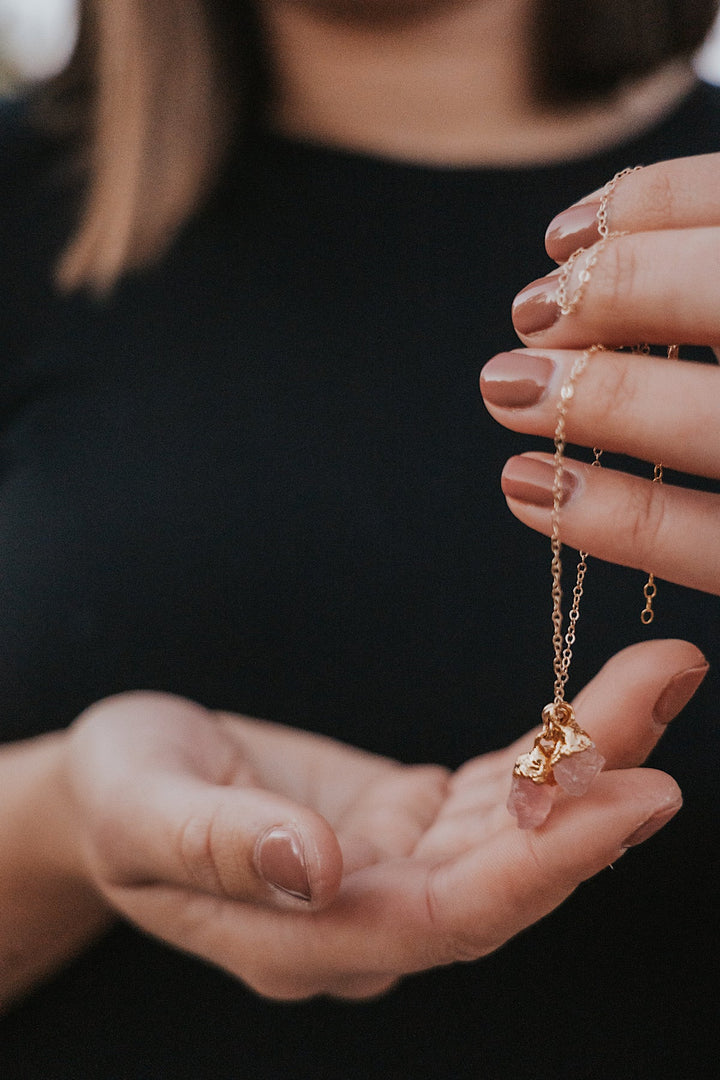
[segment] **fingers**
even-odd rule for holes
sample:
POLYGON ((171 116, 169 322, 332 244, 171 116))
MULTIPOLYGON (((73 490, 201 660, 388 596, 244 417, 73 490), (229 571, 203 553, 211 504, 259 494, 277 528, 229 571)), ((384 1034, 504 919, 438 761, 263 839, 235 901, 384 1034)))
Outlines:
MULTIPOLYGON (((560 514, 560 533, 563 543, 607 561, 652 573, 668 581, 713 594, 720 593, 720 547, 716 541, 720 524, 720 496, 676 487, 566 460, 563 472, 563 486, 567 494, 560 514)), ((502 485, 510 510, 523 523, 549 536, 552 530, 551 515, 554 470, 551 456, 532 453, 509 459, 503 472, 502 485)))
MULTIPOLYGON (((481 933, 487 950, 548 912, 559 903, 582 881, 616 860, 621 851, 650 837, 673 817, 682 803, 678 787, 670 777, 656 771, 631 768, 645 759, 666 723, 683 706, 700 683, 708 667, 701 653, 689 643, 680 641, 654 641, 629 648, 615 656, 585 688, 574 703, 580 723, 590 733, 607 760, 607 768, 582 799, 573 799, 556 790, 552 812, 541 828, 524 832, 512 827, 499 828, 484 856, 496 875, 482 877, 477 850, 467 850, 459 860, 441 863, 433 874, 432 907, 436 923, 448 927, 448 950, 455 959, 469 958, 481 943, 481 933), (463 892, 462 881, 476 877, 476 889, 463 892), (472 899, 475 905, 464 908, 458 898, 472 899)), ((526 738, 510 751, 528 748, 526 738)), ((509 786, 509 767, 503 783, 505 793, 509 786)))
POLYGON ((399 766, 396 762, 318 735, 288 729, 280 725, 223 714, 225 729, 251 763, 255 774, 261 782, 304 803, 310 801, 331 823, 341 843, 345 873, 390 856, 402 856, 412 851, 429 824, 433 821, 447 789, 448 771, 440 766, 399 766))
POLYGON ((418 843, 436 818, 447 794, 449 779, 449 771, 439 766, 408 766, 396 770, 392 776, 369 785, 359 795, 337 825, 341 839, 372 839, 376 858, 366 860, 365 865, 380 858, 409 856, 416 848, 418 843))
MULTIPOLYGON (((346 876, 333 904, 320 910, 299 909, 274 912, 271 907, 166 883, 121 883, 110 890, 118 906, 141 927, 234 973, 263 995, 292 1001, 320 994, 362 998, 382 993, 401 975, 460 959, 473 959, 490 951, 559 904, 580 882, 619 857, 626 847, 650 836, 676 813, 682 799, 674 782, 662 773, 625 767, 643 758, 657 737, 658 727, 692 691, 689 682, 702 676, 703 661, 699 652, 685 642, 653 642, 619 655, 589 686, 576 702, 582 722, 590 725, 609 761, 623 770, 603 773, 582 800, 558 796, 549 820, 531 835, 520 831, 504 808, 512 764, 507 752, 490 756, 461 771, 424 823, 426 842, 404 856, 381 859, 346 876)), ((445 777, 430 775, 424 777, 433 791, 445 777)))
POLYGON ((342 858, 335 832, 319 814, 288 798, 249 784, 246 764, 234 743, 209 713, 190 702, 160 694, 125 694, 98 704, 81 718, 73 732, 76 762, 75 775, 76 801, 87 822, 88 841, 86 857, 93 876, 106 894, 119 887, 141 887, 160 882, 219 897, 283 907, 318 910, 335 898, 342 873, 342 858))
POLYGON ((704 345, 720 342, 720 226, 635 233, 615 238, 588 250, 574 264, 567 291, 569 296, 581 296, 573 313, 562 315, 558 299, 560 269, 526 287, 516 296, 512 311, 515 329, 525 343, 555 348, 582 347, 595 341, 613 347, 638 342, 676 342, 704 345), (586 271, 590 279, 583 285, 580 277, 586 271), (591 259, 597 259, 589 270, 591 259))
MULTIPOLYGON (((687 472, 712 477, 720 474, 720 368, 710 365, 680 362, 661 357, 609 352, 595 352, 574 388, 572 404, 566 415, 567 440, 578 445, 597 446, 687 472)), ((480 386, 488 410, 501 423, 512 430, 552 438, 556 426, 561 388, 567 383, 578 352, 535 348, 499 354, 486 364, 481 374, 480 386)))
POLYGON ((720 155, 712 154, 664 162, 627 174, 608 188, 594 192, 552 220, 545 239, 549 256, 566 265, 567 281, 558 295, 560 270, 532 283, 517 296, 512 313, 516 329, 526 343, 539 343, 551 347, 576 347, 599 341, 610 346, 645 341, 712 345, 720 341, 720 322, 717 281, 720 264, 720 202, 717 195, 717 173, 720 155), (597 214, 602 205, 606 216, 602 238, 597 214), (587 250, 571 260, 578 248, 587 250))
MULTIPOLYGON (((574 389, 573 401, 565 421, 569 441, 613 450, 707 477, 720 477, 720 370, 712 366, 684 363, 658 358, 603 352, 594 354, 574 389)), ((562 541, 601 558, 648 571, 674 582, 713 593, 720 591, 720 551, 716 541, 720 518, 720 497, 715 494, 650 483, 650 467, 647 480, 604 469, 590 468, 566 457, 563 473, 564 497, 560 519, 562 541)), ((515 430, 552 437, 556 425, 561 387, 566 384, 577 353, 548 350, 518 351, 497 356, 482 370, 481 387, 488 409, 499 422, 515 430)), ((501 482, 511 510, 525 524, 550 534, 554 471, 549 457, 532 453, 508 461, 501 482)))
POLYGON ((339 742, 333 739, 271 723, 221 713, 224 728, 262 785, 304 803, 310 802, 337 828, 359 835, 379 835, 389 850, 399 853, 412 844, 412 832, 423 828, 428 812, 432 817, 435 795, 430 800, 430 807, 425 806, 429 792, 441 791, 445 772, 439 767, 402 768, 389 759, 339 742), (361 820, 372 815, 377 825, 379 814, 386 818, 381 829, 371 828, 369 820, 361 820), (414 820, 408 837, 399 835, 406 827, 408 815, 414 820))
POLYGON ((702 681, 708 669, 708 663, 698 648, 688 642, 677 640, 657 640, 635 644, 615 655, 574 699, 573 706, 581 726, 589 732, 606 761, 606 769, 622 769, 642 764, 656 744, 668 724, 690 700, 702 681))
MULTIPOLYGON (((717 197, 718 154, 663 163, 625 176, 610 189, 594 193, 552 221, 547 238, 548 253, 567 264, 521 291, 512 309, 515 328, 534 354, 516 352, 495 358, 483 374, 483 389, 489 409, 500 422, 517 430, 552 436, 557 423, 560 389, 567 381, 575 355, 552 350, 586 347, 598 341, 609 347, 644 341, 712 345, 720 341, 720 201, 717 197), (599 237, 598 212, 603 204, 609 236, 599 237)), ((720 477, 718 368, 602 352, 594 355, 578 386, 566 420, 568 440, 617 451, 709 478, 720 477)), ((679 584, 720 593, 720 557, 715 539, 720 518, 718 496, 676 489, 568 462, 564 472, 562 540, 600 557, 656 573, 679 584)), ((510 460, 502 478, 510 509, 525 523, 549 533, 552 469, 538 454, 510 460)))
MULTIPOLYGON (((700 685, 708 670, 708 662, 696 646, 681 640, 656 640, 634 644, 613 656, 575 698, 573 705, 578 721, 591 737, 605 759, 605 771, 642 765, 669 724, 689 701, 700 685)), ((511 763, 532 744, 532 732, 518 740, 510 749, 511 763)))
POLYGON ((482 862, 474 851, 454 863, 438 866, 433 876, 430 905, 435 925, 444 927, 446 960, 467 959, 486 953, 559 905, 580 883, 617 860, 628 847, 647 838, 669 821, 683 802, 678 787, 669 776, 655 771, 631 769, 601 774, 583 799, 558 798, 547 822, 540 829, 524 831, 512 827, 498 834, 490 851, 486 851, 482 862), (487 872, 488 864, 494 869, 491 877, 487 872))
POLYGON ((122 881, 159 880, 210 893, 215 896, 285 907, 299 905, 318 910, 335 897, 342 872, 342 858, 337 838, 327 822, 312 811, 285 798, 258 789, 223 787, 181 778, 156 784, 151 796, 142 800, 141 812, 147 824, 141 831, 133 858, 122 867, 122 881))
MULTIPOLYGON (((666 229, 686 229, 711 225, 720 226, 720 201, 718 197, 718 172, 720 168, 720 154, 709 154, 663 162, 628 174, 616 186, 608 205, 608 229, 613 232, 645 232, 666 229)), ((549 225, 546 235, 546 248, 551 258, 563 263, 578 247, 588 247, 599 240, 597 213, 602 197, 602 189, 589 195, 557 216, 549 225)))
POLYGON ((275 913, 255 906, 223 903, 162 886, 152 889, 138 901, 137 890, 130 891, 128 910, 141 926, 179 947, 202 956, 242 978, 259 993, 280 1000, 297 1000, 323 993, 358 999, 382 993, 401 975, 460 960, 473 960, 490 952, 561 903, 579 883, 621 857, 627 847, 648 838, 672 817, 681 804, 680 792, 671 778, 654 770, 630 770, 603 774, 583 800, 559 799, 547 824, 530 834, 517 829, 508 814, 490 837, 455 858, 439 858, 431 863, 413 859, 400 859, 366 868, 346 881, 333 907, 314 914, 275 913))

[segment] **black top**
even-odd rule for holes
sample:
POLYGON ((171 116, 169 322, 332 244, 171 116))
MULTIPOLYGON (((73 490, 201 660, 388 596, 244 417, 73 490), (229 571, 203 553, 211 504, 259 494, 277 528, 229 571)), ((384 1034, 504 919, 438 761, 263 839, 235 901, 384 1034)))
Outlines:
MULTIPOLYGON (((534 440, 501 430, 486 414, 477 389, 478 371, 489 356, 516 343, 508 313, 514 292, 547 269, 542 233, 552 215, 626 166, 720 148, 720 90, 699 86, 673 115, 640 138, 570 165, 513 169, 440 169, 396 163, 257 135, 210 204, 186 229, 160 266, 124 281, 108 302, 54 294, 50 267, 72 220, 62 151, 31 132, 17 112, 4 119, 0 148, 0 732, 8 740, 67 724, 86 704, 115 691, 140 687, 172 690, 203 702, 320 731, 403 760, 457 763, 513 738, 534 724, 551 692, 549 545, 509 515, 498 485, 502 463, 534 440)), ((440 1080, 710 1077, 720 1054, 718 999, 718 681, 713 673, 654 758, 684 786, 686 808, 662 834, 583 887, 559 911, 484 961, 407 979, 391 996, 363 1006, 321 1001, 289 1006, 261 1001, 228 976, 120 926, 0 1023, 0 1075, 6 1080, 232 1080, 418 1078, 440 1080)), ((617 649, 640 638, 643 575, 591 562, 570 689, 576 689, 617 649)), ((661 582, 653 634, 690 638, 717 658, 720 602, 661 582)))

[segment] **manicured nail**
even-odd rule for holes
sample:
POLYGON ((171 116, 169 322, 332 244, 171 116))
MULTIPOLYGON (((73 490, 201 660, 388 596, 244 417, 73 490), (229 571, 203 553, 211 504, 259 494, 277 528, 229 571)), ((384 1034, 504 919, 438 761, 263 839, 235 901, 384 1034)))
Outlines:
POLYGON ((549 275, 530 284, 517 295, 513 304, 512 313, 513 323, 518 334, 527 335, 548 329, 556 322, 560 314, 557 298, 558 279, 556 275, 549 275))
POLYGON ((600 203, 591 202, 573 205, 556 216, 548 227, 545 238, 546 248, 553 258, 564 261, 576 250, 581 247, 588 247, 597 242, 600 237, 598 230, 597 213, 600 203))
POLYGON ((256 852, 256 864, 261 875, 271 886, 290 896, 309 902, 311 898, 311 893, 303 846, 300 836, 292 829, 277 827, 269 830, 258 841, 256 852))
MULTIPOLYGON (((552 509, 554 500, 553 489, 555 477, 555 469, 553 465, 537 459, 520 456, 509 459, 504 468, 501 479, 502 492, 508 497, 542 508, 552 509)), ((578 486, 578 477, 564 466, 561 483, 561 506, 567 501, 578 486)))
POLYGON ((623 848, 628 848, 639 845, 651 837, 673 818, 683 803, 679 803, 661 808, 647 820, 624 841, 621 846, 623 848))
POLYGON ((661 693, 653 710, 653 719, 659 726, 666 726, 682 709, 690 700, 702 682, 708 670, 709 664, 705 662, 676 674, 668 682, 661 693))
POLYGON ((520 408, 529 407, 539 402, 546 390, 553 373, 555 365, 548 357, 522 352, 505 352, 497 355, 486 364, 481 373, 480 386, 485 401, 493 405, 509 408, 520 408))

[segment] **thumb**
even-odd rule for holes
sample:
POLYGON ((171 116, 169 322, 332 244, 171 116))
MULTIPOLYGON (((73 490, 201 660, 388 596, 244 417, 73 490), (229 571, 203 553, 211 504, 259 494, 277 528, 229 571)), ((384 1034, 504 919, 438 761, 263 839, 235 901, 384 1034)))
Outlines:
POLYGON ((135 878, 151 871, 155 879, 231 899, 264 903, 272 906, 322 908, 335 898, 342 874, 342 857, 338 840, 328 822, 317 813, 282 796, 258 788, 220 786, 187 777, 163 778, 140 809, 142 818, 135 860, 135 878))
POLYGON ((111 698, 93 707, 76 723, 74 785, 85 828, 85 861, 98 888, 112 901, 116 890, 158 884, 171 884, 222 898, 288 908, 320 909, 334 900, 342 875, 342 857, 337 837, 326 820, 310 808, 256 785, 239 746, 209 712, 189 701, 164 694, 134 693, 111 698))

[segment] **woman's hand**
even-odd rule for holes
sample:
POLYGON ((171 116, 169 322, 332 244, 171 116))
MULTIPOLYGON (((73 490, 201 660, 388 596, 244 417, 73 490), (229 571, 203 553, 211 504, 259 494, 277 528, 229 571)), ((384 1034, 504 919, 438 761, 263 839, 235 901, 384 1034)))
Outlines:
POLYGON ((647 838, 674 815, 682 800, 675 782, 664 773, 639 768, 669 719, 692 695, 707 668, 697 648, 682 641, 656 641, 633 647, 613 658, 575 702, 579 721, 590 732, 609 765, 583 799, 571 799, 558 792, 548 822, 535 832, 521 832, 505 808, 515 756, 529 746, 530 735, 514 746, 468 763, 453 776, 436 766, 408 767, 307 733, 226 714, 212 714, 183 699, 148 693, 125 694, 96 704, 71 727, 63 754, 69 810, 62 819, 74 838, 75 864, 111 907, 147 931, 238 976, 263 995, 293 1000, 323 993, 360 999, 386 990, 404 974, 486 954, 558 905, 579 883, 619 858, 626 847, 647 838))
MULTIPOLYGON (((527 348, 493 358, 482 372, 481 387, 488 409, 499 422, 514 430, 553 437, 559 393, 580 350, 599 342, 610 348, 644 342, 717 346, 720 341, 720 153, 662 163, 626 175, 616 186, 608 205, 610 231, 621 234, 601 243, 576 307, 570 314, 561 314, 556 301, 559 270, 527 287, 517 296, 513 311, 515 327, 527 348)), ((702 477, 720 479, 720 368, 609 351, 594 354, 576 385, 566 424, 569 442, 623 453, 702 477)), ((565 498, 560 525, 563 540, 598 557, 651 572, 677 583, 720 594, 720 496, 652 482, 652 464, 646 480, 567 461, 565 498)), ((503 475, 503 487, 512 513, 529 526, 549 534, 553 473, 549 455, 529 454, 509 460, 503 475)), ((596 193, 557 217, 548 228, 546 249, 559 263, 580 246, 590 248, 599 238, 596 215, 602 194, 596 193)), ((579 288, 585 255, 575 261, 567 292, 571 297, 579 288)))

